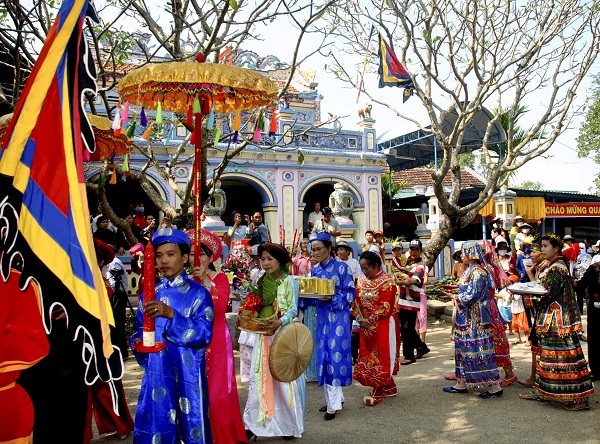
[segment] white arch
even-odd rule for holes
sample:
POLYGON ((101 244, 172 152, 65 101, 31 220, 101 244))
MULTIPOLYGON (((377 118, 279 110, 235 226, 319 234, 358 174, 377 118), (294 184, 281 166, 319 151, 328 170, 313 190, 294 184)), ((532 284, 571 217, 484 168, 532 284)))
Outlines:
POLYGON ((224 172, 220 178, 221 181, 228 180, 237 181, 241 181, 249 184, 253 186, 259 193, 263 199, 263 203, 277 203, 277 197, 271 188, 260 178, 253 175, 247 173, 235 172, 224 172))
POLYGON ((364 202, 364 199, 358 188, 351 183, 344 177, 327 175, 322 177, 316 178, 312 178, 304 184, 300 190, 299 197, 299 202, 304 202, 305 196, 309 189, 318 184, 323 183, 330 184, 334 184, 337 182, 341 182, 347 185, 351 191, 352 190, 358 201, 357 203, 360 204, 364 202))
MULTIPOLYGON (((153 186, 163 200, 169 204, 174 206, 174 203, 170 202, 168 186, 164 180, 157 173, 150 171, 146 171, 145 175, 148 180, 153 186)), ((102 172, 104 168, 96 168, 98 169, 91 170, 85 173, 85 180, 90 181, 102 172)), ((140 167, 131 164, 130 168, 141 172, 141 167, 140 167)))

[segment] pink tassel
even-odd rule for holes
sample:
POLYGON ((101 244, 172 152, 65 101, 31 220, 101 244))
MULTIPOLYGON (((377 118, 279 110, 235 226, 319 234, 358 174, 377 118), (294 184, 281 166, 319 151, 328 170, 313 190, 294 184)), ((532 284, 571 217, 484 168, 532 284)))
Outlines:
POLYGON ((259 127, 257 126, 254 133, 253 140, 255 141, 259 141, 261 136, 261 131, 259 127))
POLYGON ((129 102, 125 102, 123 106, 123 112, 121 116, 121 120, 122 124, 128 121, 129 117, 129 102))

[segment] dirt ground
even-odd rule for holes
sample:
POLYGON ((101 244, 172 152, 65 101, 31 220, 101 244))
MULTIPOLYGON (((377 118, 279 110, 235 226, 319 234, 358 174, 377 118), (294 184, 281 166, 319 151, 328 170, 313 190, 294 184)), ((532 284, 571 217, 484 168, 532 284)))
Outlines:
MULTIPOLYGON (((302 440, 303 444, 340 443, 367 443, 371 441, 386 443, 511 443, 600 443, 600 407, 596 394, 592 400, 592 409, 587 411, 568 412, 556 405, 519 399, 518 394, 528 392, 527 388, 517 384, 505 388, 502 398, 482 400, 475 393, 463 394, 446 394, 441 389, 452 384, 442 376, 453 371, 453 344, 450 340, 450 325, 444 322, 429 327, 426 340, 432 351, 414 364, 403 366, 395 378, 399 394, 374 407, 366 407, 362 400, 369 390, 356 383, 344 389, 346 401, 343 409, 333 421, 325 421, 318 409, 324 404, 323 391, 314 383, 307 383, 305 430, 302 440)), ((124 384, 132 416, 134 415, 143 371, 131 356, 126 362, 124 384)), ((517 377, 524 379, 529 375, 531 354, 525 344, 511 345, 511 353, 517 377)), ((111 435, 94 439, 93 444, 133 443, 132 436, 122 441, 111 435)), ((248 385, 240 382, 238 376, 238 387, 242 409, 245 404, 248 385)), ((283 442, 275 438, 259 438, 258 442, 283 442)), ((587 343, 583 342, 584 351, 587 356, 587 343)), ((508 336, 512 342, 515 336, 508 336)))

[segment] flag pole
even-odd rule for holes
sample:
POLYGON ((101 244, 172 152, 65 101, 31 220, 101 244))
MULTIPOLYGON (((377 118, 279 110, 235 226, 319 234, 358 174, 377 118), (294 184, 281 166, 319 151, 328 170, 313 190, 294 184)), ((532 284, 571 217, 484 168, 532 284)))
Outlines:
POLYGON ((358 103, 363 84, 364 79, 364 75, 366 70, 370 45, 371 40, 375 30, 374 25, 372 25, 371 28, 366 50, 361 76, 358 89, 358 93, 356 101, 356 103, 358 103))

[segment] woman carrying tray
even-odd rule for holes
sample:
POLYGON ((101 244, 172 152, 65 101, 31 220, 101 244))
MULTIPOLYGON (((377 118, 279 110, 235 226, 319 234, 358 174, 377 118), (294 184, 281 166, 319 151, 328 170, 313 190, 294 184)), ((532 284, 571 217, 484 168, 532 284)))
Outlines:
POLYGON ((352 274, 348 266, 343 262, 332 257, 332 236, 326 233, 315 233, 308 238, 311 243, 312 254, 318 262, 311 271, 312 277, 335 279, 335 293, 330 300, 317 302, 317 345, 318 349, 317 360, 318 386, 323 386, 326 404, 321 410, 325 413, 324 420, 331 420, 335 418, 337 411, 341 410, 344 399, 342 387, 352 385, 352 359, 350 305, 355 300, 355 288, 352 274))
POLYGON ((548 267, 539 275, 539 284, 547 290, 547 294, 541 296, 537 305, 537 312, 535 325, 538 341, 536 372, 534 392, 519 396, 523 399, 528 399, 557 402, 566 410, 581 410, 590 408, 589 397, 594 391, 589 375, 588 367, 578 337, 583 330, 569 270, 561 255, 562 241, 558 236, 552 234, 541 237, 541 255, 549 262, 548 267))
POLYGON ((304 375, 289 383, 283 383, 274 379, 269 368, 269 356, 270 346, 276 334, 298 315, 298 284, 287 272, 291 260, 286 249, 279 245, 267 242, 258 246, 258 253, 261 258, 265 274, 259 279, 257 288, 264 301, 276 300, 278 312, 281 316, 270 321, 265 334, 258 334, 253 351, 251 373, 248 396, 243 416, 248 438, 258 436, 271 437, 282 436, 286 439, 300 438, 304 430, 305 382, 304 375))
POLYGON ((386 274, 382 267, 381 258, 373 252, 367 251, 360 254, 360 266, 364 274, 359 277, 357 285, 356 298, 353 306, 357 315, 357 319, 361 327, 359 356, 354 371, 354 379, 365 386, 372 387, 371 393, 363 399, 366 405, 373 406, 378 404, 386 397, 393 397, 397 395, 397 388, 392 376, 394 369, 396 350, 396 328, 394 316, 397 287, 394 282, 394 278, 386 274))

